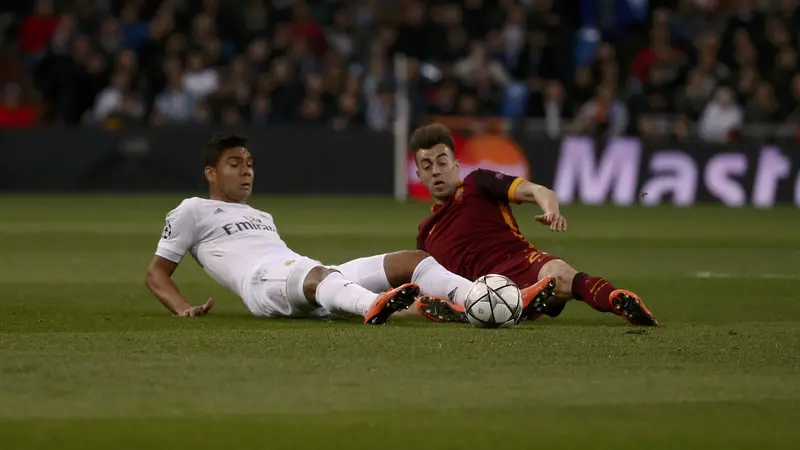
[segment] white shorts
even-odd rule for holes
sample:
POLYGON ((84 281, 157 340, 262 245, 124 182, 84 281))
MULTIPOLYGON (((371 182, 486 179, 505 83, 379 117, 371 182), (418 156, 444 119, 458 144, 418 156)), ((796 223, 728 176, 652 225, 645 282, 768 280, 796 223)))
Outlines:
POLYGON ((318 261, 298 255, 281 263, 270 264, 257 271, 251 280, 248 298, 245 303, 254 315, 264 317, 326 317, 329 313, 323 308, 310 304, 303 292, 303 283, 310 271, 316 267, 325 266, 318 261))

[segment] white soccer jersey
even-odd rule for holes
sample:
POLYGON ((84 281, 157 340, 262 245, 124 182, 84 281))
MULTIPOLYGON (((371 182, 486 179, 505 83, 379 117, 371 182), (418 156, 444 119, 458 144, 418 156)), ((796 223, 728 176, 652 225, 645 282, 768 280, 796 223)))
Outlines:
POLYGON ((282 264, 289 260, 301 257, 287 247, 280 236, 271 215, 245 204, 230 203, 194 197, 186 199, 166 216, 166 223, 155 254, 178 264, 188 251, 213 279, 238 295, 249 305, 257 299, 250 298, 249 288, 251 279, 257 270, 272 264, 282 264))

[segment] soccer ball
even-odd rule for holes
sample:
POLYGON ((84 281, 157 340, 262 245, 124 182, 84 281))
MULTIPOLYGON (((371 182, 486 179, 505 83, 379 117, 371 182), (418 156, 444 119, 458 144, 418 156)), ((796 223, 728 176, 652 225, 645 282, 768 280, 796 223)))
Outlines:
POLYGON ((465 310, 468 321, 475 326, 486 328, 513 327, 518 322, 523 309, 521 292, 514 282, 505 276, 494 274, 490 274, 481 277, 476 280, 467 294, 465 304, 465 310))

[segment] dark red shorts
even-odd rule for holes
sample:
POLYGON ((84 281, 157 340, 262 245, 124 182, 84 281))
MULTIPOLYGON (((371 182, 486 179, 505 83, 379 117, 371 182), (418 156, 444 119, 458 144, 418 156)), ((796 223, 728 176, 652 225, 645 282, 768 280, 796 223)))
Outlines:
POLYGON ((510 258, 508 260, 496 265, 491 272, 492 273, 503 275, 511 279, 521 290, 539 281, 539 273, 544 265, 549 262, 554 260, 563 259, 554 255, 545 253, 537 249, 532 249, 516 257, 510 258))

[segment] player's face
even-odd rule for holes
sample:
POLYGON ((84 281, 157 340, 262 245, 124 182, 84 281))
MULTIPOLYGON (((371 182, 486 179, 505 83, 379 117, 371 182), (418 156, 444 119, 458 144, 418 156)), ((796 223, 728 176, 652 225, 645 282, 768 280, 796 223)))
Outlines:
POLYGON ((254 173, 252 156, 248 150, 242 147, 238 147, 225 150, 221 156, 215 168, 206 168, 206 176, 214 194, 224 201, 243 203, 247 202, 252 192, 254 173))
POLYGON ((460 170, 458 161, 455 158, 453 151, 443 144, 439 144, 429 149, 422 149, 417 152, 417 174, 419 178, 431 194, 434 199, 442 201, 452 195, 458 186, 460 170))

